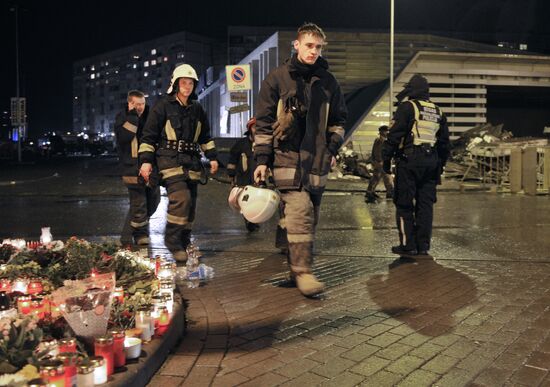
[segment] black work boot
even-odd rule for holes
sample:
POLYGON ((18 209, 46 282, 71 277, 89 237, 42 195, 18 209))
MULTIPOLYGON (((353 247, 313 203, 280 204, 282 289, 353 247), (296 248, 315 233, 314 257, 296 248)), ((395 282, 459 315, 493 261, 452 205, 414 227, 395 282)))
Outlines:
POLYGON ((392 253, 402 256, 412 256, 417 255, 417 250, 414 248, 408 249, 404 246, 403 245, 399 245, 397 246, 393 246, 391 250, 392 250, 392 253))

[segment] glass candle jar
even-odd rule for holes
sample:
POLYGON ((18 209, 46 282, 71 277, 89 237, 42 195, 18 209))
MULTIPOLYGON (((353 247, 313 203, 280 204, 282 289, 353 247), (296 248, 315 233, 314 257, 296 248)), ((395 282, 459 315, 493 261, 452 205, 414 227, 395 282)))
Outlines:
POLYGON ((90 387, 94 386, 94 373, 95 367, 90 363, 86 364, 79 364, 77 367, 77 387, 90 387))
POLYGON ((77 387, 77 364, 80 357, 77 353, 73 352, 69 352, 63 353, 62 351, 57 357, 57 359, 62 361, 64 365, 65 369, 65 383, 66 387, 77 387))
POLYGON ((32 298, 29 296, 19 296, 17 300, 17 306, 19 313, 26 315, 30 313, 31 312, 31 308, 32 298))
POLYGON ((28 279, 24 278, 17 278, 12 284, 12 292, 18 292, 24 294, 28 293, 27 292, 28 283, 28 279))
POLYGON ((104 358, 101 356, 94 356, 89 358, 89 363, 95 368, 93 373, 94 377, 94 385, 98 385, 106 383, 108 379, 107 371, 107 367, 104 358))
POLYGON ((54 387, 65 387, 65 372, 63 362, 60 360, 48 360, 39 363, 39 369, 40 377, 47 380, 49 386, 54 387))
POLYGON ((109 334, 113 337, 114 359, 114 368, 123 367, 126 363, 126 358, 124 348, 125 332, 121 329, 114 329, 109 331, 109 334))
POLYGON ((58 346, 60 353, 72 353, 77 352, 76 345, 76 339, 74 338, 63 338, 58 341, 58 346))
POLYGON ((3 292, 10 293, 11 291, 11 282, 9 279, 3 278, 4 279, 0 279, 0 291, 5 291, 3 292))
POLYGON ((43 290, 43 285, 41 280, 37 278, 34 278, 29 281, 29 283, 27 287, 27 292, 29 295, 33 295, 41 293, 43 290))
POLYGON ((124 292, 123 287, 115 287, 113 293, 113 298, 117 300, 119 304, 122 304, 124 300, 124 292))
POLYGON ((141 309, 136 312, 135 321, 135 328, 142 330, 141 337, 142 341, 146 342, 151 340, 151 337, 154 332, 151 328, 151 315, 149 310, 141 309))
POLYGON ((113 338, 110 336, 103 336, 95 338, 94 348, 94 352, 95 356, 99 356, 103 357, 105 362, 108 376, 112 375, 114 372, 114 353, 113 338))
POLYGON ((167 331, 170 321, 170 315, 168 311, 167 307, 161 307, 159 310, 158 327, 156 332, 158 335, 162 335, 167 331))

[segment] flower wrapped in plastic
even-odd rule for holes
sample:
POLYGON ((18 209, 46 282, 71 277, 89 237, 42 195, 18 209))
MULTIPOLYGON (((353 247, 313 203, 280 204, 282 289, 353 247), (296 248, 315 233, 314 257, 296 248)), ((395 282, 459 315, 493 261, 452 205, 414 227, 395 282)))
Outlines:
POLYGON ((104 274, 95 274, 82 280, 66 280, 63 287, 61 287, 52 293, 52 299, 54 303, 60 307, 61 313, 76 335, 88 338, 100 336, 106 333, 110 315, 112 296, 116 284, 114 272, 104 274))

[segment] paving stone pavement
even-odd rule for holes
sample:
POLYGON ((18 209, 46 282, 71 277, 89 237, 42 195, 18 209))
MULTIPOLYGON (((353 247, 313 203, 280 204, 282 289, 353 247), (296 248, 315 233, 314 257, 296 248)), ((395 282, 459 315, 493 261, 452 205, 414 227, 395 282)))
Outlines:
POLYGON ((317 256, 316 273, 328 285, 324 297, 317 299, 306 299, 285 281, 285 258, 276 254, 259 257, 257 253, 225 252, 223 256, 208 254, 202 261, 216 266, 216 278, 198 289, 180 288, 188 303, 188 332, 178 348, 150 382, 151 386, 171 385, 216 386, 321 385, 348 386, 411 386, 434 385, 439 386, 550 385, 550 290, 550 263, 508 263, 481 261, 443 261, 421 260, 406 263, 385 258, 317 256))

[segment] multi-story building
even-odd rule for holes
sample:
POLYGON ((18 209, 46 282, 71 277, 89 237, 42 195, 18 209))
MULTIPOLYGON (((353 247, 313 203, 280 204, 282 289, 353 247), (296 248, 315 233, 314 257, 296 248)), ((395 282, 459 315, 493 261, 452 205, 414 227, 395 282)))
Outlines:
POLYGON ((218 74, 225 63, 226 50, 223 44, 214 39, 187 32, 181 32, 76 61, 73 66, 73 130, 77 132, 97 133, 104 137, 111 135, 116 114, 126 106, 127 92, 133 89, 142 90, 146 95, 148 104, 152 105, 159 96, 163 95, 168 87, 172 71, 178 64, 187 63, 193 66, 201 76, 200 90, 207 85, 207 68, 209 74, 218 74))

